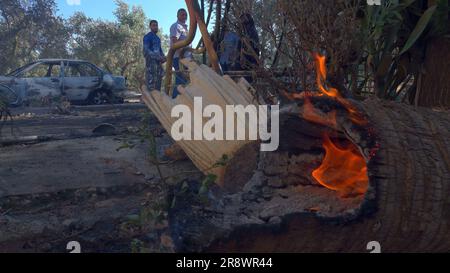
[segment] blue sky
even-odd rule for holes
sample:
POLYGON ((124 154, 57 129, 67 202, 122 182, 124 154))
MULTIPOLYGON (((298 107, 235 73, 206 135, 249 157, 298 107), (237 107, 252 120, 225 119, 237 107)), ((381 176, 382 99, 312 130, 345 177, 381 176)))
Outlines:
MULTIPOLYGON (((58 10, 57 14, 65 18, 69 17, 78 11, 82 11, 89 17, 97 19, 115 20, 113 12, 116 9, 115 0, 56 0, 58 10)), ((186 8, 185 1, 183 0, 123 0, 132 7, 134 5, 143 7, 145 14, 149 18, 158 20, 160 26, 163 30, 163 34, 169 34, 170 27, 176 20, 176 13, 179 8, 186 8)), ((193 44, 196 45, 199 38, 200 34, 198 31, 193 44)))

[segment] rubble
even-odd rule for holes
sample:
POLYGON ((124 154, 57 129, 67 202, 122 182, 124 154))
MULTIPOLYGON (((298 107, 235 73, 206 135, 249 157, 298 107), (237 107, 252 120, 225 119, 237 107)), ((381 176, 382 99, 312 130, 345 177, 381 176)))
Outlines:
MULTIPOLYGON (((131 252, 132 243, 135 239, 140 241, 143 249, 170 251, 166 233, 167 225, 153 222, 151 215, 164 216, 164 209, 153 209, 165 205, 166 190, 161 182, 157 168, 148 159, 149 144, 141 140, 137 134, 145 121, 151 129, 160 131, 155 137, 157 147, 163 147, 173 144, 172 140, 149 113, 143 105, 133 104, 125 105, 79 106, 72 106, 70 114, 54 113, 51 108, 13 108, 13 120, 3 124, 0 140, 0 239, 0 252, 67 252, 66 245, 69 241, 79 241, 84 252, 131 252), (150 220, 140 219, 143 223, 130 221, 127 216, 132 214, 149 216, 150 220), (133 148, 119 149, 125 142, 133 143, 133 148)), ((179 180, 197 170, 190 161, 183 160, 160 166, 163 174, 167 177, 180 174, 179 180)))

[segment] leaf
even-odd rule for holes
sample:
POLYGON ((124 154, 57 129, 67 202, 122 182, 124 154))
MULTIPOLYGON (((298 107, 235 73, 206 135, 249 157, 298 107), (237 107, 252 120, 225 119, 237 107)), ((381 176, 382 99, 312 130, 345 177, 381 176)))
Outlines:
POLYGON ((199 190, 199 195, 203 195, 203 194, 207 193, 210 187, 217 179, 217 175, 211 174, 209 174, 203 179, 202 184, 199 190))
POLYGON ((395 17, 397 20, 401 22, 403 20, 403 16, 399 13, 401 12, 396 11, 392 11, 394 12, 392 13, 395 17))
POLYGON ((124 143, 119 147, 115 150, 118 152, 122 150, 123 149, 132 149, 136 146, 133 144, 131 144, 127 142, 124 143))
POLYGON ((140 216, 136 214, 132 214, 127 216, 126 217, 127 221, 131 224, 135 225, 139 225, 140 223, 140 216))
POLYGON ((177 200, 177 198, 175 195, 172 200, 170 208, 172 209, 175 208, 177 200))
POLYGON ((404 53, 410 49, 417 40, 420 37, 430 21, 437 7, 436 5, 433 5, 425 11, 419 20, 417 24, 412 32, 405 45, 399 54, 400 55, 404 53))
POLYGON ((184 181, 181 186, 180 193, 181 194, 187 193, 189 189, 189 186, 187 182, 185 181, 184 181))
POLYGON ((400 5, 406 8, 407 7, 411 5, 412 4, 418 0, 404 0, 406 1, 402 1, 402 3, 400 5))
POLYGON ((219 160, 212 166, 215 167, 226 166, 228 163, 229 159, 228 155, 224 154, 223 154, 220 160, 219 160))
POLYGON ((438 0, 437 2, 437 6, 435 14, 432 19, 430 33, 430 35, 435 36, 441 36, 449 32, 449 18, 448 14, 450 10, 449 9, 449 2, 446 0, 438 0))

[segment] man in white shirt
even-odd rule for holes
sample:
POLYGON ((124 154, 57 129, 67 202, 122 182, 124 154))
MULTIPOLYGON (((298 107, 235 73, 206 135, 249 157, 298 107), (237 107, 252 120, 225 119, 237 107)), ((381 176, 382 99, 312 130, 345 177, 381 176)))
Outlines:
MULTIPOLYGON (((170 47, 177 42, 182 41, 187 39, 188 31, 188 25, 186 24, 187 18, 187 11, 184 9, 179 9, 177 13, 177 22, 172 25, 170 29, 170 47)), ((180 58, 192 58, 192 52, 186 50, 184 56, 180 56, 181 52, 184 48, 181 48, 175 52, 173 63, 173 68, 175 69, 175 73, 176 77, 174 90, 173 97, 177 97, 177 85, 184 84, 188 81, 179 73, 180 69, 179 64, 180 58)), ((190 47, 190 45, 186 47, 190 47)))

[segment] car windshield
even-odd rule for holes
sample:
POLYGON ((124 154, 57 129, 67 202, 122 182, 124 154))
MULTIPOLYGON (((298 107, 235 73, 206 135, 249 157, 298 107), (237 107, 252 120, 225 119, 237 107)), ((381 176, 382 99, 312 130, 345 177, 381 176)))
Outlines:
POLYGON ((28 64, 24 66, 20 67, 17 69, 5 75, 8 76, 14 76, 14 77, 21 73, 22 71, 35 64, 36 63, 32 63, 28 64))
MULTIPOLYGON (((101 68, 89 63, 79 62, 81 63, 73 63, 79 65, 81 64, 83 67, 79 69, 85 70, 84 71, 84 73, 97 76, 99 72, 100 73, 106 74, 110 74, 110 72, 105 69, 101 68), (85 66, 90 66, 85 69, 82 68, 85 66)), ((16 77, 22 73, 25 70, 36 64, 36 62, 33 62, 18 68, 10 73, 6 74, 6 76, 12 77, 16 77)))

